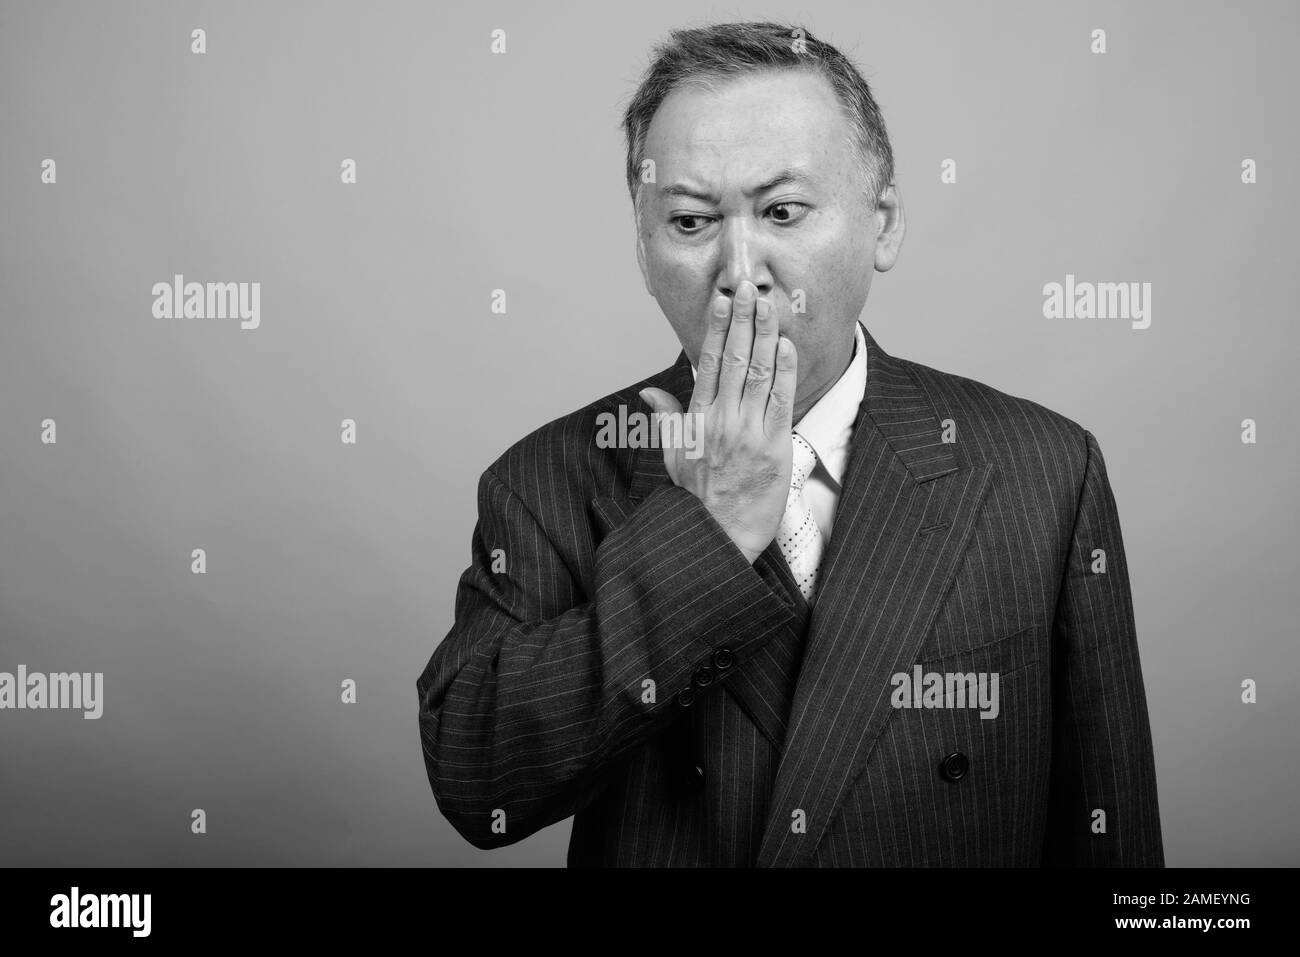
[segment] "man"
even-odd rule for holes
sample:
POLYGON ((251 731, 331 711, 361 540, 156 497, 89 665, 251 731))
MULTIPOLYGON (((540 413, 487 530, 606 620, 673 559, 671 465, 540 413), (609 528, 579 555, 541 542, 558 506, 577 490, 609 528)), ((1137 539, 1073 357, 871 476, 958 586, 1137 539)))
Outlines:
POLYGON ((478 848, 508 845, 575 813, 569 865, 768 866, 1163 865, 1151 740, 1118 517, 1097 440, 1077 424, 1034 403, 887 354, 859 322, 873 274, 893 267, 906 230, 885 127, 866 83, 842 54, 800 29, 752 22, 678 31, 659 50, 624 118, 641 273, 684 348, 671 368, 540 428, 505 452, 481 477, 472 563, 460 579, 453 626, 417 681, 425 764, 440 810, 478 848), (618 414, 685 411, 700 428, 693 447, 686 419, 657 447, 604 447, 597 434, 618 414))

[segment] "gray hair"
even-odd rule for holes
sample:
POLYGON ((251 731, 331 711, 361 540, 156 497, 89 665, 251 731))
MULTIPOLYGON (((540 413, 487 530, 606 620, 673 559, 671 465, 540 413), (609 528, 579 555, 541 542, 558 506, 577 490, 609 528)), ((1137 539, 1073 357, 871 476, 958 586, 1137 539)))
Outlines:
POLYGON ((647 133, 656 110, 671 92, 686 83, 715 89, 714 84, 745 75, 772 70, 793 69, 818 73, 828 80, 849 124, 849 146, 857 155, 863 168, 866 191, 873 207, 894 178, 893 157, 883 117, 868 85, 852 62, 834 47, 819 40, 801 26, 766 22, 739 22, 672 31, 668 40, 656 46, 651 62, 625 112, 621 125, 627 138, 626 173, 627 186, 639 219, 641 175, 647 133))

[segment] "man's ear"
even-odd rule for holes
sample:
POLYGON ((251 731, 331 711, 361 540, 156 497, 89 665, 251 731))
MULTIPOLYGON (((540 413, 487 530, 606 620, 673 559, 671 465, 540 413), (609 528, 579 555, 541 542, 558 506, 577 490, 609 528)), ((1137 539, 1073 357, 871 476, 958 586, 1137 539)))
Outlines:
POLYGON ((639 207, 634 210, 634 226, 636 233, 636 252, 638 264, 646 290, 652 297, 656 297, 650 281, 650 276, 646 261, 646 256, 639 207))
POLYGON ((644 242, 640 233, 638 230, 637 241, 637 257, 638 263, 646 290, 653 298, 655 294, 651 285, 645 257, 644 242))
POLYGON ((901 196, 895 184, 891 183, 882 193, 874 213, 877 230, 874 264, 876 271, 885 272, 893 267, 898 258, 905 235, 905 216, 901 196))

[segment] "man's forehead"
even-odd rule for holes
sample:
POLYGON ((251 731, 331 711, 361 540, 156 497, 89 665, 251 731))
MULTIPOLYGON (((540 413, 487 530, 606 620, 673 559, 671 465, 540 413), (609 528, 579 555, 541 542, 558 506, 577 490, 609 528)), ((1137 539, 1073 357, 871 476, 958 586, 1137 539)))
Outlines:
POLYGON ((818 75, 791 70, 739 78, 714 89, 689 86, 672 91, 656 112, 647 134, 645 157, 656 161, 656 196, 716 196, 720 189, 738 189, 747 197, 779 185, 814 185, 839 173, 838 165, 852 162, 847 145, 848 124, 827 81, 818 75))
MULTIPOLYGON (((788 186, 816 187, 822 178, 802 164, 791 164, 782 167, 769 175, 735 175, 733 182, 745 198, 753 198, 772 189, 788 186), (748 181, 753 181, 754 185, 748 185, 748 181)), ((658 191, 660 195, 668 197, 674 196, 695 198, 714 203, 719 201, 719 189, 716 178, 684 175, 659 186, 658 191)))

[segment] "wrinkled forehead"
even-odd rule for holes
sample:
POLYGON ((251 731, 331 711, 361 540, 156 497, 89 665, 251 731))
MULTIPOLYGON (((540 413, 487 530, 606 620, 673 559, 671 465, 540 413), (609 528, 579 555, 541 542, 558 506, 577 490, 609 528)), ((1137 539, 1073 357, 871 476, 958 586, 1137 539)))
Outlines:
POLYGON ((647 132, 644 157, 655 163, 654 196, 672 195, 671 186, 683 182, 722 198, 726 193, 746 194, 781 170, 800 169, 812 180, 825 184, 840 181, 856 162, 851 146, 851 127, 827 79, 816 72, 783 70, 681 85, 666 97, 657 110, 647 132))

